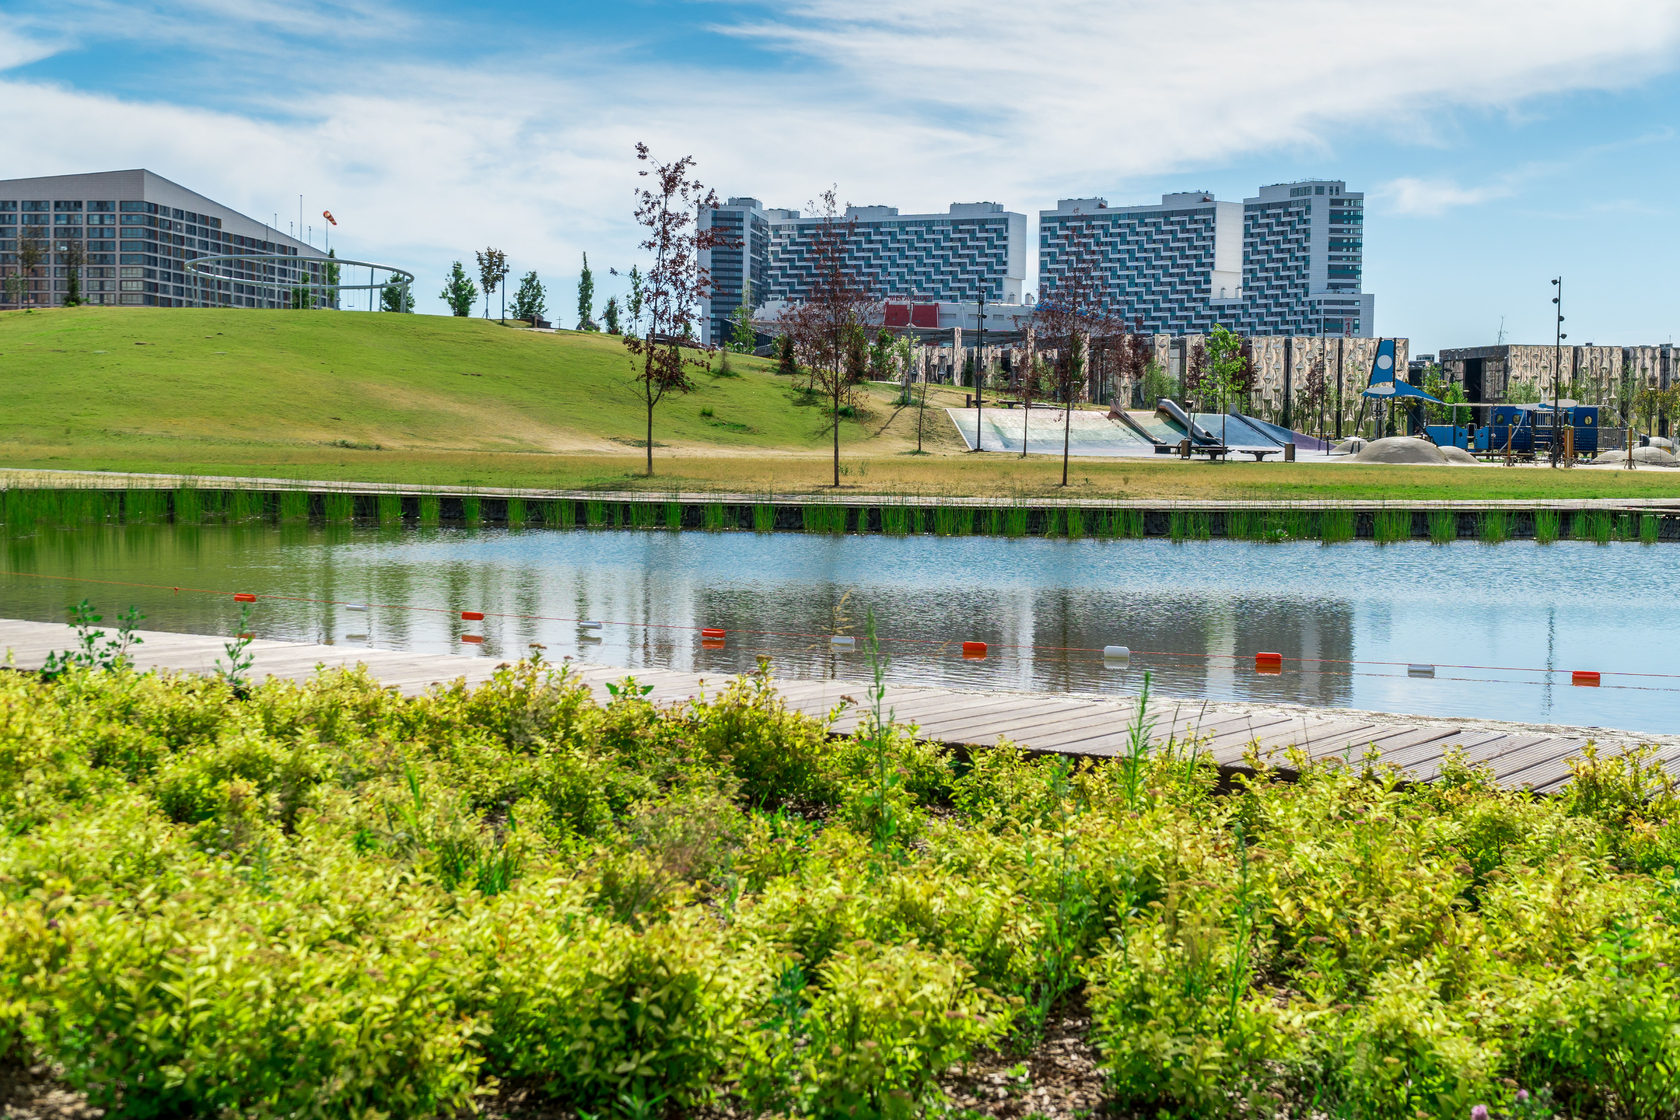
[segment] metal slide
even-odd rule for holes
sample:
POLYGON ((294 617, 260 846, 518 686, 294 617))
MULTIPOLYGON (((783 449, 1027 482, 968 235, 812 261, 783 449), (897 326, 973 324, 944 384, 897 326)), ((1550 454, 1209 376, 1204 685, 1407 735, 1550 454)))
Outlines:
POLYGON ((1196 444, 1218 446, 1221 440, 1198 424, 1174 401, 1168 398, 1161 398, 1158 402, 1157 411, 1165 414, 1189 434, 1191 438, 1196 444))

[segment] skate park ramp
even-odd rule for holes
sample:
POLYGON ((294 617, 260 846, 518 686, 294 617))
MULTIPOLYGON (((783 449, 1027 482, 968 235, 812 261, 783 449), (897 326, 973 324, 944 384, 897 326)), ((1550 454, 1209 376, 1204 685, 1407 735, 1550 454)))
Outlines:
MULTIPOLYGON (((1077 457, 1149 457, 1155 454, 1154 443, 1102 412, 1075 409, 1065 425, 1062 409, 1034 408, 1030 410, 981 408, 979 425, 980 450, 1021 454, 1023 443, 1028 454, 1061 455, 1066 437, 1070 455, 1077 457)), ((947 414, 970 449, 974 448, 976 433, 975 409, 947 408, 947 414)))
POLYGON ((1199 414, 1193 415, 1196 424, 1218 439, 1222 437, 1225 446, 1236 448, 1264 448, 1281 449, 1283 441, 1266 432, 1249 418, 1240 414, 1199 414))

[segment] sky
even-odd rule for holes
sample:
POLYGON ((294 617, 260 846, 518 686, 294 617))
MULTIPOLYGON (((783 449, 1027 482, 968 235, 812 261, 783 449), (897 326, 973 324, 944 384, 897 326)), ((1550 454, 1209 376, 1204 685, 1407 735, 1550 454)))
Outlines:
POLYGON ((420 311, 435 313, 448 262, 491 244, 506 251, 514 277, 535 269, 548 286, 551 318, 572 326, 581 254, 588 252, 600 304, 637 258, 635 143, 645 140, 660 160, 690 155, 716 192, 802 208, 832 185, 842 201, 936 212, 954 201, 997 201, 1030 217, 1064 197, 1104 196, 1112 206, 1157 201, 1162 192, 1197 189, 1239 201, 1265 183, 1333 177, 1366 194, 1365 289, 1375 293, 1377 331, 1411 338, 1414 352, 1506 341, 1552 341, 1551 277, 1562 275, 1570 341, 1627 344, 1669 341, 1680 326, 1675 269, 1680 263, 1680 2, 1660 0, 1067 0, 1053 6, 968 0, 798 0, 777 4, 655 0, 464 5, 431 0, 0 0, 0 173, 8 177, 145 167, 254 217, 296 222, 299 194, 318 244, 322 209, 334 212, 339 254, 411 269, 420 311))

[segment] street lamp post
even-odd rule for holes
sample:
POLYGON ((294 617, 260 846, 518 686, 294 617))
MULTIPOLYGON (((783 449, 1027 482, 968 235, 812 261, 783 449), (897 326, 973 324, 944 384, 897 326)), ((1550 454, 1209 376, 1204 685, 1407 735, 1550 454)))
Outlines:
POLYGON ((985 290, 983 281, 979 290, 977 323, 978 329, 978 348, 974 368, 974 382, 976 417, 976 435, 974 447, 976 451, 981 451, 981 396, 984 376, 985 324, 985 290))
POLYGON ((1555 468, 1560 465, 1562 453, 1560 414, 1560 391, 1561 343, 1567 336, 1561 329, 1565 318, 1561 310, 1561 275, 1551 281, 1557 292, 1551 300, 1556 307, 1555 323, 1554 366, 1553 388, 1554 392, 1554 410, 1550 454, 1551 465, 1555 468))

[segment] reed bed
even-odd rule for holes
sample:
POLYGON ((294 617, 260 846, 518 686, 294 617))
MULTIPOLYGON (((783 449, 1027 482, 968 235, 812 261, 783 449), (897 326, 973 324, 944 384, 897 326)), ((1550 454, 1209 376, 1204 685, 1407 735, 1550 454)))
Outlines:
POLYGON ((323 499, 323 510, 324 520, 329 523, 351 523, 354 518, 354 496, 346 493, 327 493, 323 499))
POLYGON ((590 499, 584 503, 584 520, 586 527, 593 529, 606 527, 607 519, 606 504, 599 500, 590 499))
POLYGON ((1003 520, 1003 535, 1007 538, 1021 538, 1027 535, 1029 512, 1024 506, 1013 506, 1006 511, 1003 520))
POLYGON ((122 495, 122 510, 123 518, 126 523, 149 523, 166 521, 168 514, 168 492, 156 489, 129 489, 122 495))
POLYGON ((885 535, 902 537, 908 535, 911 530, 913 511, 910 507, 902 505, 890 505, 880 507, 879 512, 881 532, 885 535))
POLYGON ((1639 541, 1643 544, 1655 544, 1660 540, 1661 530, 1660 518, 1656 515, 1650 514, 1641 515, 1639 526, 1639 541))
POLYGON ((1397 510, 1383 509, 1376 512, 1373 524, 1374 539, 1379 543, 1393 543, 1410 540, 1412 536, 1412 513, 1408 510, 1397 510))
POLYGON ((1357 530, 1357 513, 1352 510, 1326 510, 1320 512, 1319 523, 1319 538, 1324 544, 1346 543, 1355 539, 1357 530))
POLYGON ((1168 524, 1168 537, 1175 542, 1182 542, 1188 540, 1211 540, 1211 519, 1205 511, 1169 511, 1168 524))
POLYGON ((172 491, 172 519, 175 524, 195 524, 201 522, 203 515, 203 496, 196 488, 182 487, 172 491))
MULTIPOLYGON (((309 514, 309 493, 301 491, 282 491, 279 496, 278 509, 279 520, 283 523, 307 521, 309 514)), ((434 520, 430 523, 435 524, 435 511, 437 499, 433 497, 434 509, 434 520)), ((422 499, 422 513, 424 513, 426 499, 422 499)))
POLYGON ((1428 513, 1427 520, 1428 535, 1431 543, 1446 544, 1455 541, 1458 535, 1457 514, 1450 510, 1433 510, 1428 513))
POLYGON ((1561 530, 1561 516, 1556 510, 1536 510, 1533 516, 1533 529, 1536 542, 1542 544, 1553 544, 1559 539, 1561 530))
POLYGON ((511 528, 522 528, 527 524, 528 514, 526 503, 523 498, 511 497, 506 500, 505 511, 505 522, 511 528))
POLYGON ((631 527, 642 530, 650 530, 656 527, 659 508, 649 503, 637 503, 629 507, 629 516, 628 521, 631 527))
POLYGON ((719 503, 708 503, 703 507, 702 516, 704 530, 710 532, 719 532, 725 528, 725 513, 723 505, 719 503))
POLYGON ((226 517, 229 522, 242 523, 264 520, 266 514, 266 493, 259 491, 238 490, 229 492, 227 496, 226 517))
POLYGON ((679 501, 666 501, 663 506, 665 528, 670 531, 681 531, 683 518, 683 507, 679 501))
POLYGON ((1081 507, 1069 507, 1065 512, 1065 528, 1067 539, 1082 539, 1087 535, 1086 526, 1086 513, 1081 507))
POLYGON ((1491 544, 1501 543, 1510 539, 1510 520, 1506 511, 1500 510, 1483 511, 1478 518, 1478 538, 1482 543, 1491 544))

